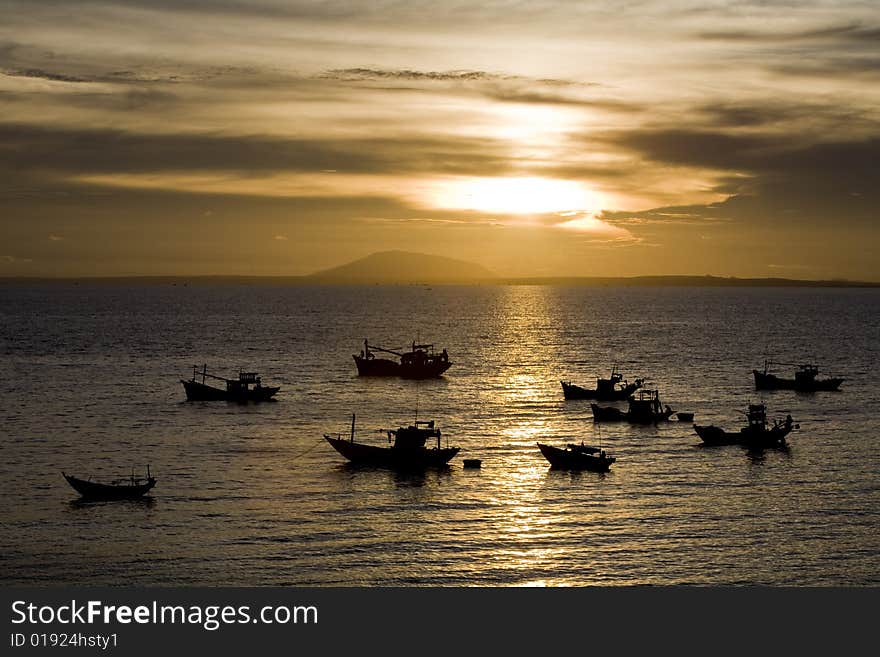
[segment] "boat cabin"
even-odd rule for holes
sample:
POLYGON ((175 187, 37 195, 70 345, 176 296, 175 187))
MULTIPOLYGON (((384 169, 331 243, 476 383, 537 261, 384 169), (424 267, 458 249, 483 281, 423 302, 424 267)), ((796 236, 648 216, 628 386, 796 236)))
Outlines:
POLYGON ((250 385, 252 385, 258 388, 261 387, 261 377, 259 377, 257 373, 240 371, 238 380, 232 379, 226 379, 226 385, 228 393, 236 394, 248 391, 250 385))
POLYGON ((425 446, 428 438, 437 438, 437 447, 440 448, 440 443, 441 433, 439 429, 435 429, 435 424, 433 420, 430 421, 416 421, 414 424, 407 427, 401 427, 396 430, 388 432, 390 438, 394 434, 394 447, 403 448, 421 448, 425 446))
POLYGON ((819 371, 818 367, 812 364, 803 364, 795 373, 795 379, 796 383, 810 383, 814 381, 818 375, 819 371))
POLYGON ((766 408, 764 404, 750 404, 748 408, 747 418, 748 420, 748 429, 755 431, 765 431, 767 423, 766 414, 766 408))
POLYGON ((448 362, 448 354, 445 347, 440 354, 435 354, 433 344, 418 344, 413 342, 411 346, 411 351, 400 355, 400 361, 402 366, 407 367, 420 367, 425 365, 430 362, 437 360, 444 362, 448 362))
POLYGON ((640 414, 662 413, 662 407, 658 390, 640 390, 637 395, 630 397, 629 404, 629 413, 640 414))
POLYGON ((597 392, 600 394, 613 394, 616 390, 616 386, 623 382, 622 374, 619 373, 616 367, 612 369, 611 376, 607 379, 597 379, 597 392))

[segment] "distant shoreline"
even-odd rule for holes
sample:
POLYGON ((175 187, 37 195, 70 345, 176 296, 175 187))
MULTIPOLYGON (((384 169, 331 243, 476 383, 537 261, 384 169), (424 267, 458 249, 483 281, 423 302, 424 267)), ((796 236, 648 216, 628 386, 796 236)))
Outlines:
POLYGON ((84 277, 0 277, 0 284, 26 284, 30 283, 51 284, 93 284, 116 285, 133 284, 162 285, 243 285, 300 286, 535 286, 606 287, 765 287, 850 288, 880 288, 880 282, 839 280, 811 280, 776 278, 745 278, 710 276, 645 276, 623 277, 501 277, 467 280, 454 280, 446 279, 414 281, 384 280, 358 280, 336 279, 311 276, 247 276, 203 275, 199 276, 118 276, 84 277))

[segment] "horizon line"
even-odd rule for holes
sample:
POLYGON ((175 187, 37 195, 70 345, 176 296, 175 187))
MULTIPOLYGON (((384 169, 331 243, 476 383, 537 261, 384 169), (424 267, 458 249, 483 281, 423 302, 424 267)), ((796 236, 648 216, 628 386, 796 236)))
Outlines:
POLYGON ((780 277, 754 277, 724 276, 711 274, 677 275, 589 276, 496 276, 465 278, 444 277, 416 279, 334 277, 317 274, 288 275, 281 274, 134 274, 128 275, 35 276, 0 276, 0 283, 17 283, 38 282, 53 283, 76 282, 143 282, 150 283, 203 282, 274 283, 351 286, 402 285, 604 285, 659 286, 665 284, 672 286, 709 287, 727 286, 810 287, 880 287, 880 281, 840 279, 799 279, 780 277))

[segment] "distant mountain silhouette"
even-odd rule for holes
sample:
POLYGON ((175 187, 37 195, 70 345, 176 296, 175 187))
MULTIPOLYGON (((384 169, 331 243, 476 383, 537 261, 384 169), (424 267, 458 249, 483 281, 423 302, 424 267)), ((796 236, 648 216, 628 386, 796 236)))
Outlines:
POLYGON ((317 272, 305 278, 317 282, 361 284, 368 283, 457 283, 484 281, 494 279, 495 275, 481 265, 448 257, 403 251, 385 251, 375 253, 349 263, 333 268, 317 272))

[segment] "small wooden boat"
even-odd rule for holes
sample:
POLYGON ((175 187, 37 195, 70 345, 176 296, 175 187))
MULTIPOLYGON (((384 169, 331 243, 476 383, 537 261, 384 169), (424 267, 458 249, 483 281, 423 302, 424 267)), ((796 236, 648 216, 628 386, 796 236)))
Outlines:
POLYGON ((212 374, 207 372, 207 368, 204 364, 201 370, 194 366, 192 380, 181 380, 186 392, 188 401, 216 401, 249 402, 274 401, 273 397, 279 391, 281 387, 262 386, 261 378, 257 373, 240 371, 237 379, 230 379, 212 374), (208 379, 225 382, 225 388, 215 387, 207 384, 208 379))
POLYGON ((694 413, 690 412, 677 412, 675 414, 678 421, 683 422, 692 422, 694 417, 694 413))
POLYGON ((740 445, 755 449, 775 448, 787 446, 786 438, 792 430, 799 429, 799 425, 794 424, 790 414, 783 420, 775 420, 772 426, 768 426, 766 415, 766 408, 764 404, 749 404, 747 415, 747 425, 736 432, 728 432, 714 425, 706 426, 694 425, 694 430, 706 445, 740 445))
POLYGON ((332 435, 325 433, 324 437, 340 454, 353 463, 408 470, 416 470, 443 467, 460 451, 459 447, 441 447, 441 431, 436 428, 434 421, 416 421, 411 425, 393 430, 386 430, 389 446, 378 446, 355 441, 355 417, 353 413, 350 437, 344 439, 340 434, 332 435), (428 438, 436 438, 437 442, 435 447, 426 447, 428 438))
POLYGON ((602 407, 596 404, 590 404, 594 419, 596 422, 625 421, 637 424, 651 424, 668 420, 673 415, 673 411, 667 404, 664 408, 660 401, 658 390, 639 390, 637 396, 630 396, 628 410, 625 412, 615 407, 602 407))
POLYGON ((352 355, 360 376, 378 376, 382 377, 397 376, 404 378, 417 379, 435 378, 440 376, 451 367, 447 351, 443 349, 440 353, 434 353, 434 344, 417 344, 414 340, 409 351, 389 349, 370 345, 365 339, 363 349, 359 355, 352 355), (377 357, 376 353, 395 355, 399 360, 392 360, 388 358, 377 357))
POLYGON ((618 401, 627 399, 644 384, 644 379, 636 379, 632 384, 625 381, 615 366, 608 379, 597 378, 596 389, 589 389, 574 384, 569 381, 560 381, 565 399, 570 400, 595 399, 599 401, 618 401))
POLYGON ((65 479, 83 498, 90 500, 109 500, 136 499, 142 497, 156 485, 156 479, 150 473, 148 465, 146 478, 135 477, 134 472, 128 477, 105 483, 94 482, 77 478, 62 472, 65 479))
POLYGON ((559 448, 538 442, 537 444, 542 454, 551 465, 552 469, 579 470, 587 470, 597 472, 608 472, 612 463, 616 462, 616 458, 607 456, 604 450, 598 447, 594 447, 581 444, 567 444, 565 448, 559 448))
POLYGON ((811 363, 799 365, 793 379, 781 378, 772 372, 774 365, 784 365, 795 366, 791 364, 774 362, 765 360, 763 371, 753 369, 753 373, 756 390, 794 390, 800 392, 837 391, 845 379, 838 377, 818 378, 819 368, 811 363))

